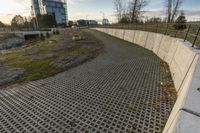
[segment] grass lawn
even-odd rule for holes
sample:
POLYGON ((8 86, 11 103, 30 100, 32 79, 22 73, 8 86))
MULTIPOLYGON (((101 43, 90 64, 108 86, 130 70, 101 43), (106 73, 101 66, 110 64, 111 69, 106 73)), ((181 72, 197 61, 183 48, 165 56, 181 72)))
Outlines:
POLYGON ((68 29, 68 30, 63 31, 58 35, 53 35, 49 38, 47 38, 43 41, 39 41, 31 42, 25 47, 21 47, 12 49, 0 54, 0 57, 5 59, 2 62, 0 59, 0 66, 7 66, 11 67, 24 68, 26 72, 13 83, 17 83, 36 80, 48 77, 54 75, 63 71, 63 70, 58 69, 51 66, 50 65, 51 62, 59 58, 64 56, 77 55, 86 55, 91 57, 92 58, 96 57, 99 54, 100 50, 92 50, 86 47, 89 43, 90 44, 103 48, 103 45, 101 41, 96 39, 95 37, 90 34, 87 30, 72 30, 68 29), (84 39, 76 41, 71 39, 75 35, 79 35, 84 39), (50 54, 54 55, 44 58, 43 57, 47 55, 52 55, 50 54))

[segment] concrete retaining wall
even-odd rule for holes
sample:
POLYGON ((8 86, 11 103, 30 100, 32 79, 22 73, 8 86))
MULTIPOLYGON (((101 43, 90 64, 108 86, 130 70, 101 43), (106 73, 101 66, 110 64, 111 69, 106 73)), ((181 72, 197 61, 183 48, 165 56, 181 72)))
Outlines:
POLYGON ((155 33, 140 31, 133 30, 111 29, 106 29, 96 28, 96 30, 101 31, 105 33, 136 44, 149 50, 150 50, 163 60, 167 62, 169 65, 172 77, 174 81, 175 87, 178 94, 178 97, 165 127, 163 133, 200 133, 200 88, 200 72, 200 51, 195 49, 191 48, 191 44, 188 42, 184 42, 183 40, 164 35, 155 33))

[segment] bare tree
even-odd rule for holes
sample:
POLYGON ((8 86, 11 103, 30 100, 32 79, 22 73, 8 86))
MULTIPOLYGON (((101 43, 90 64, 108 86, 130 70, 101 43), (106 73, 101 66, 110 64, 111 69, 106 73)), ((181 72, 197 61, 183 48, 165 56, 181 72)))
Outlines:
POLYGON ((114 7, 116 11, 116 15, 119 23, 120 19, 121 20, 125 9, 124 8, 124 4, 123 0, 114 0, 114 7))
POLYGON ((167 0, 167 5, 166 3, 167 11, 167 22, 171 22, 172 10, 172 1, 174 0, 167 0))
POLYGON ((130 5, 129 9, 130 7, 131 22, 137 22, 142 13, 143 13, 142 10, 148 3, 148 1, 146 0, 132 0, 130 1, 130 5))
POLYGON ((184 0, 174 0, 173 7, 174 7, 173 10, 172 17, 171 21, 173 22, 178 12, 178 11, 180 8, 183 1, 184 0))
POLYGON ((178 12, 179 8, 180 8, 183 1, 184 0, 167 0, 166 6, 167 8, 167 21, 169 22, 173 22, 178 12))

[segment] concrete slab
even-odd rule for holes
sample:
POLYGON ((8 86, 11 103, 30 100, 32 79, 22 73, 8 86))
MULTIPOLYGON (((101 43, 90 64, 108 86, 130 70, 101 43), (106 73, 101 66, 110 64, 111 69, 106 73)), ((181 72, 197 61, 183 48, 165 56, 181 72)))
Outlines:
POLYGON ((200 117, 198 117, 194 115, 184 111, 180 111, 177 115, 177 116, 174 120, 170 127, 169 128, 164 130, 163 133, 198 133, 200 132, 200 128, 199 124, 200 122, 200 117))
POLYGON ((184 83, 182 88, 179 91, 180 94, 184 92, 182 91, 185 91, 185 88, 188 87, 188 91, 185 98, 185 102, 183 106, 183 108, 193 111, 193 112, 199 114, 200 116, 200 108, 199 104, 200 98, 200 89, 197 88, 200 88, 200 59, 199 55, 197 56, 196 56, 192 66, 191 65, 191 70, 194 70, 194 72, 190 71, 189 72, 187 76, 188 79, 189 77, 191 80, 191 81, 189 85, 188 85, 187 81, 189 80, 187 79, 186 79, 184 83))

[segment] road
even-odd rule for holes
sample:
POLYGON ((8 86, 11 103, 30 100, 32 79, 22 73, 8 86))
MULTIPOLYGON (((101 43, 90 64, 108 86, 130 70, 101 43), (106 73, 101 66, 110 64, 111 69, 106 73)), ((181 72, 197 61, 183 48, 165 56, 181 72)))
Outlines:
POLYGON ((127 132, 160 133, 169 115, 169 111, 172 107, 172 103, 159 100, 164 94, 159 83, 164 81, 161 77, 160 63, 160 59, 150 51, 146 50, 143 48, 96 31, 90 31, 93 35, 102 40, 105 46, 104 52, 94 59, 86 63, 50 78, 35 81, 0 91, 0 132, 21 132, 41 132, 51 133, 55 132, 62 133, 75 132, 79 133, 84 132, 92 133, 97 132, 104 132, 111 133, 116 132, 123 133, 127 132))

